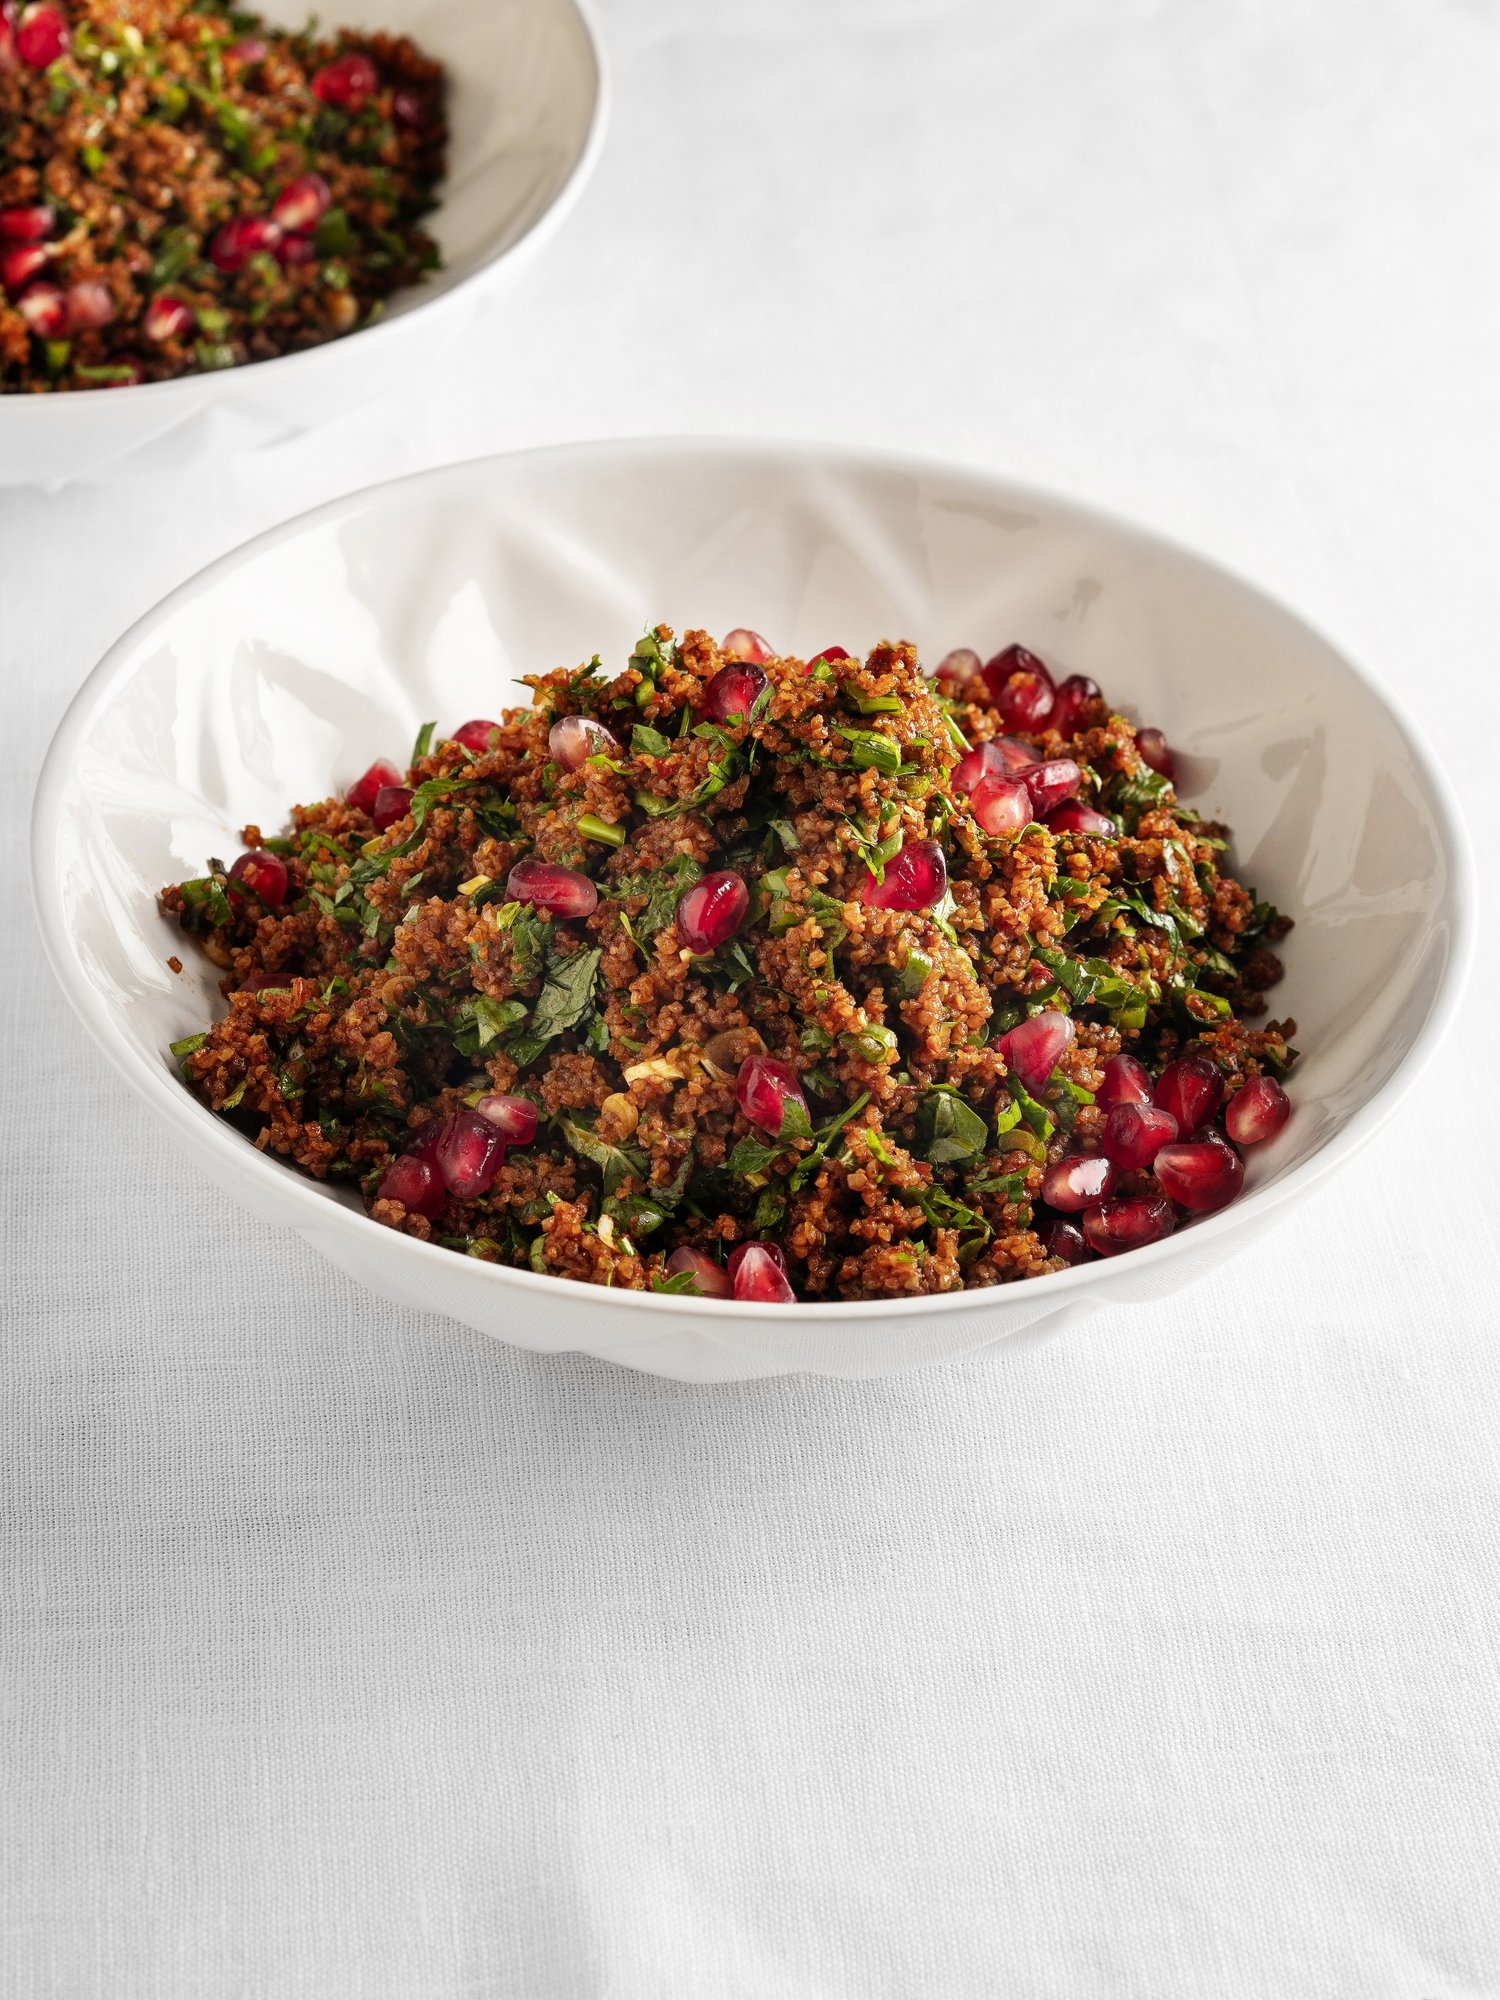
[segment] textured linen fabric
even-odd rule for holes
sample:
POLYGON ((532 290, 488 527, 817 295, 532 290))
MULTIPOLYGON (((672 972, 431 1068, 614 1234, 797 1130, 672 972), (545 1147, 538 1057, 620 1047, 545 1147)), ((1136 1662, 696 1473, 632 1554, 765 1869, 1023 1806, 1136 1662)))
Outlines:
POLYGON ((1485 836, 1494 819, 1500 19, 1461 0, 1183 0, 836 0, 616 0, 602 9, 618 94, 600 174, 565 231, 437 377, 300 445, 175 475, 145 464, 111 487, 0 496, 6 1313, 0 1436, 0 1987, 9 1996, 822 2000, 992 1994, 1020 2000, 1460 2000, 1500 1994, 1500 1353, 1497 1338, 1493 906, 1463 1031, 1368 1150, 1211 1283, 1048 1342, 868 1385, 791 1379, 704 1390, 515 1350, 387 1306, 192 1178, 67 1015, 38 959, 21 877, 27 796, 47 738, 76 684, 123 625, 199 564, 293 510, 376 477, 492 447, 669 429, 823 435, 944 453, 1083 492, 1194 540, 1283 594, 1366 658, 1429 722, 1485 836))

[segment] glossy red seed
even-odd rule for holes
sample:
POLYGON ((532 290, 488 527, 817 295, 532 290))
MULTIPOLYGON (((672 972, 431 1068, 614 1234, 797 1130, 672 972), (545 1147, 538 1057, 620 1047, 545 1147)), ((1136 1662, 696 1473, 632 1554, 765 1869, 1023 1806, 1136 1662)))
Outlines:
POLYGON ((1058 688, 1049 726, 1065 737, 1073 735, 1078 729, 1081 715, 1086 706, 1102 699, 1101 690, 1091 677, 1074 673, 1065 678, 1058 688))
POLYGON ((1225 1125, 1231 1139, 1241 1146, 1261 1143, 1276 1136, 1289 1120, 1291 1104, 1287 1094, 1279 1082, 1267 1075, 1258 1075, 1248 1079, 1229 1102, 1225 1112, 1225 1125))
POLYGON ((686 892, 678 903, 676 915, 679 934, 683 945, 694 954, 710 953, 728 940, 738 928, 748 908, 750 890, 742 877, 734 870, 721 870, 705 875, 686 892))
POLYGON ((1114 835, 1118 830, 1115 820, 1074 798, 1069 798, 1045 814, 1044 823, 1054 833, 1062 835, 1070 834, 1090 836, 1114 835))
POLYGON ((228 59, 244 67, 253 66, 263 61, 269 52, 268 44, 261 38, 256 36, 246 36, 232 46, 226 52, 228 59))
POLYGON ((159 294, 148 303, 142 319, 143 332, 148 339, 157 342, 183 339, 191 334, 196 324, 196 314, 185 302, 164 294, 159 294))
POLYGON ((311 80, 311 90, 325 104, 344 109, 357 109, 371 96, 378 86, 378 77, 373 63, 364 55, 351 53, 336 59, 315 72, 311 80))
POLYGON ((837 663, 852 661, 853 657, 845 648, 835 645, 824 649, 807 661, 806 666, 809 672, 821 665, 831 666, 837 663))
POLYGON ((433 1161, 413 1153, 399 1155, 387 1170, 378 1188, 378 1198, 398 1202, 409 1211, 434 1220, 445 1203, 445 1190, 441 1174, 433 1161))
POLYGON ((231 218, 215 231, 208 244, 208 257, 218 269, 228 274, 240 272, 254 254, 274 252, 279 244, 282 232, 277 224, 268 217, 242 214, 231 218))
POLYGON ((1023 1021, 1000 1037, 998 1047, 1008 1073, 1014 1075, 1027 1091, 1034 1095, 1044 1087, 1061 1057, 1074 1042, 1076 1031, 1072 1019, 1060 1010, 1046 1009, 1023 1021))
POLYGON ((1154 1087, 1149 1072, 1136 1058, 1123 1052, 1109 1058, 1102 1066, 1102 1082, 1095 1096, 1096 1107, 1106 1112, 1123 1103, 1152 1103, 1154 1087))
POLYGON ((768 642, 758 633, 748 628, 735 628, 721 641, 720 652, 726 661, 763 665, 774 657, 768 642))
POLYGON ((666 1261, 666 1271, 672 1275, 687 1273, 694 1279, 700 1297, 725 1298, 732 1296, 732 1282, 727 1271, 706 1253, 692 1246, 683 1245, 674 1250, 666 1261))
POLYGON ((538 1127, 538 1108, 532 1100, 521 1095, 497 1093, 483 1096, 473 1108, 495 1128, 508 1146, 527 1146, 534 1140, 538 1127))
POLYGON ((548 740, 549 753, 563 770, 579 769, 592 755, 619 756, 621 749, 618 740, 603 724, 590 717, 569 714, 552 723, 548 740))
POLYGON ((267 905, 274 909, 279 908, 284 900, 288 882, 288 870, 282 857, 264 850, 252 849, 241 854, 228 871, 228 881, 231 886, 239 885, 252 891, 267 905))
POLYGON ((75 333, 100 328, 110 323, 115 316, 115 303, 108 286, 99 279, 81 279, 67 287, 66 300, 69 333, 75 333))
POLYGON ((1170 1064, 1163 1070, 1155 1089, 1155 1103, 1175 1117, 1180 1133, 1191 1134, 1216 1114, 1224 1094, 1224 1078, 1217 1065, 1205 1057, 1190 1054, 1170 1064))
POLYGON ((1005 735, 992 740, 990 748, 1000 760, 1007 774, 1025 776, 1030 769, 1040 763, 1041 759, 1035 749, 1023 739, 1015 736, 1005 735))
POLYGON ((1141 756, 1150 768, 1170 781, 1175 776, 1175 765, 1173 755, 1162 732, 1158 729, 1147 727, 1137 731, 1137 747, 1141 756))
POLYGON ((47 204, 0 206, 0 241, 28 243, 41 242, 52 233, 55 219, 54 210, 47 204))
POLYGON ((70 44, 70 33, 66 19, 57 8, 41 0, 41 4, 29 5, 20 14, 13 31, 15 48, 23 63, 32 68, 44 69, 66 52, 70 44))
POLYGON ((383 785, 375 796, 371 808, 371 816, 377 831, 384 831, 406 817, 410 809, 413 793, 410 787, 399 785, 383 785))
POLYGON ((867 907, 903 911, 913 911, 932 907, 942 900, 948 885, 946 860, 940 843, 930 840, 905 843, 893 858, 884 865, 883 879, 878 883, 868 874, 861 884, 860 899, 867 907))
POLYGON ((1051 811, 1075 793, 1082 779, 1082 768, 1072 759, 1053 759, 1029 767, 1021 774, 1030 792, 1033 809, 1038 816, 1051 811))
POLYGON ((1124 1170, 1141 1170, 1149 1167, 1162 1147, 1176 1139, 1179 1132, 1175 1118, 1155 1105, 1144 1102, 1119 1103, 1109 1111, 1101 1138, 1102 1149, 1109 1159, 1124 1170))
POLYGON ((320 174, 309 172, 294 178, 283 187, 273 203, 271 211, 272 220, 284 230, 304 235, 311 232, 333 202, 330 185, 320 174))
POLYGON ((1019 645, 1013 645, 992 658, 983 669, 984 678, 1007 729, 1014 731, 1036 732, 1047 727, 1055 699, 1055 690, 1050 674, 1040 659, 1019 645))
POLYGON ((784 1271, 769 1254, 771 1246, 755 1243, 742 1246, 744 1252, 733 1279, 733 1297, 744 1302, 795 1303, 795 1293, 784 1271))
POLYGON ((1116 1167, 1110 1159, 1098 1154, 1066 1156, 1047 1169, 1042 1182, 1042 1199, 1050 1207, 1066 1214, 1076 1214, 1102 1201, 1111 1193, 1117 1178, 1116 1167))
POLYGON ((387 760, 377 759, 346 793, 346 802, 357 810, 367 814, 371 813, 378 793, 386 787, 399 785, 403 782, 402 773, 387 760))
POLYGON ((31 333, 42 339, 56 339, 66 334, 67 318, 66 296, 59 286, 37 279, 15 301, 16 310, 25 321, 31 333))
POLYGON ((787 1267, 784 1252, 779 1244, 772 1242, 752 1242, 740 1244, 731 1249, 727 1259, 727 1274, 732 1281, 750 1249, 754 1248, 765 1252, 780 1270, 785 1271, 787 1267))
POLYGON ((52 254, 49 247, 41 243, 11 243, 0 250, 0 281, 7 293, 13 295, 19 292, 49 264, 52 254))
POLYGON ((806 1101, 795 1071, 791 1066, 765 1054, 754 1053, 744 1059, 737 1074, 735 1090, 737 1104, 743 1116, 752 1124, 772 1137, 779 1136, 788 1105, 797 1106, 806 1114, 806 1101))
POLYGON ((1156 1156, 1152 1169, 1165 1193, 1181 1205, 1199 1214, 1220 1209, 1235 1198, 1243 1185, 1244 1165, 1232 1147, 1220 1138, 1181 1141, 1163 1147, 1156 1156))
POLYGON ((490 752, 492 735, 501 727, 498 723, 488 719, 476 718, 468 721, 453 732, 450 740, 462 746, 474 756, 481 756, 490 752))
POLYGON ((580 871, 529 857, 519 862, 511 869, 507 882, 507 895, 510 900, 524 902, 565 918, 580 919, 592 914, 598 903, 598 891, 591 879, 580 871))
POLYGON ((425 128, 429 121, 429 111, 426 99, 416 91, 408 89, 397 89, 392 96, 392 119, 397 128, 409 131, 417 131, 425 128))
POLYGON ((289 234, 283 236, 275 251, 277 259, 284 268, 296 268, 316 262, 318 253, 314 241, 309 237, 289 234))
POLYGON ((934 678, 940 683, 943 692, 951 694, 963 688, 981 671, 982 665, 978 653, 969 648, 957 648, 946 654, 938 663, 934 671, 934 678))
POLYGON ((1169 1202, 1159 1195, 1131 1197, 1108 1201, 1085 1212, 1082 1227, 1087 1244, 1102 1256, 1110 1257, 1159 1241, 1173 1233, 1176 1218, 1169 1202))
POLYGON ((451 1114, 445 1122, 435 1150, 436 1164, 449 1193, 460 1199, 472 1199, 486 1192, 493 1183, 504 1161, 505 1143, 494 1126, 475 1112, 463 1110, 451 1114))
POLYGON ((736 662, 723 668, 710 679, 704 691, 704 708, 710 718, 722 723, 734 718, 746 718, 760 693, 767 685, 767 677, 760 666, 752 662, 736 662))
POLYGON ((1088 1248, 1080 1229, 1073 1223, 1061 1219, 1051 1224, 1044 1238, 1044 1244, 1050 1254, 1063 1260, 1067 1265, 1074 1266, 1087 1260, 1088 1248))
POLYGON ((1004 756, 994 743, 986 742, 965 753, 957 762, 951 775, 951 787, 967 796, 983 778, 1009 775, 1009 766, 1004 756))
POLYGON ((1016 832, 1028 825, 1035 817, 1029 789, 1020 777, 987 775, 974 786, 969 801, 974 818, 985 833, 994 836, 1016 832))

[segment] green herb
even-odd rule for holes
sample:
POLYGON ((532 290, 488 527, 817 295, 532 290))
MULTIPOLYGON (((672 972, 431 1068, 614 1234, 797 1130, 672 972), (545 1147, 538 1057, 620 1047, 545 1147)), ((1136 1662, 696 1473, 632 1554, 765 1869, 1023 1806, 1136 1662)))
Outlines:
POLYGON ((902 965, 896 975, 896 992, 898 999, 904 1000, 918 996, 932 975, 933 968, 931 959, 915 948, 910 948, 902 965))
POLYGON ((600 1170, 605 1198, 613 1196, 630 1176, 644 1183, 648 1170, 645 1154, 635 1148, 616 1146, 600 1138, 592 1128, 576 1116, 567 1116, 560 1120, 561 1133, 570 1150, 600 1170))
POLYGON ((691 1270, 684 1270, 669 1274, 663 1272, 653 1273, 650 1288, 654 1293, 676 1295, 701 1296, 701 1289, 691 1270))
POLYGON ((671 754, 672 746, 671 740, 649 725, 637 724, 632 727, 630 742, 631 754, 664 757, 671 754))
POLYGON ((862 1092, 854 1101, 814 1133, 814 1145, 808 1153, 802 1155, 792 1173, 789 1186, 795 1192, 810 1182, 823 1162, 833 1140, 848 1122, 870 1102, 870 1092, 862 1092))
POLYGON ((530 1065, 552 1039, 577 1025, 591 1005, 595 980, 603 949, 596 947, 565 955, 558 952, 554 941, 549 941, 545 977, 527 1030, 509 1037, 505 1049, 522 1068, 530 1065))
POLYGON ((878 714, 901 713, 905 704, 895 695, 875 696, 860 695, 851 690, 846 697, 856 712, 866 716, 878 714))
POLYGON ((169 1045, 171 1054, 180 1062, 203 1047, 209 1038, 206 1031, 173 1042, 169 1045))
POLYGON ((436 725, 432 720, 423 723, 416 736, 408 766, 414 766, 429 753, 436 725))
POLYGON ((739 1176, 763 1173, 784 1150, 779 1143, 770 1144, 747 1137, 739 1141, 725 1163, 730 1173, 739 1176))
POLYGON ((514 999, 500 1002, 483 994, 462 1000, 457 1011, 458 1026, 452 1037, 459 1052, 471 1058, 477 1058, 489 1044, 524 1020, 528 1011, 523 1003, 514 999))
POLYGON ((841 727, 835 732, 849 743, 852 764, 857 769, 871 769, 888 776, 895 776, 902 769, 902 755, 900 747, 892 739, 877 732, 841 727))
POLYGON ((925 1094, 919 1115, 919 1125, 926 1147, 925 1157, 935 1165, 971 1159, 981 1153, 988 1142, 988 1128, 983 1119, 949 1086, 931 1086, 925 1094))
POLYGON ((314 244, 319 257, 324 259, 345 257, 354 251, 356 245, 347 213, 339 206, 327 210, 319 221, 314 234, 314 244))
POLYGON ((883 1063, 897 1051, 897 1037, 891 1029, 879 1024, 869 1023, 861 1030, 842 1033, 838 1038, 840 1046, 870 1063, 883 1063))
POLYGON ((620 825, 607 822, 593 814, 582 814, 577 821, 577 830, 585 838, 615 848, 622 846, 626 837, 626 828, 620 825))

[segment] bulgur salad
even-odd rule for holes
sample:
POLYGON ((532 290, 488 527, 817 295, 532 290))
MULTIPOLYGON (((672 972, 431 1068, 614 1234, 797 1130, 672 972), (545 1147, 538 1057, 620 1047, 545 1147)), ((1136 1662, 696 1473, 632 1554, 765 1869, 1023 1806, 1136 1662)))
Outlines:
POLYGON ((278 30, 243 9, 208 10, 175 0, 0 0, 0 389, 13 392, 124 386, 267 359, 347 333, 377 317, 390 294, 417 281, 439 261, 435 244, 420 226, 444 172, 443 71, 404 36, 278 30))
POLYGON ((1164 736, 1128 722, 1087 675, 1058 673, 1025 648, 949 654, 928 678, 909 643, 785 658, 746 628, 721 640, 659 626, 612 676, 598 662, 528 678, 533 704, 441 734, 424 726, 404 768, 378 761, 340 797, 295 808, 285 835, 246 826, 239 858, 163 891, 162 904, 224 973, 225 1017, 173 1046, 187 1085, 249 1137, 315 1176, 353 1183, 376 1222, 481 1259, 618 1287, 764 1301, 892 1298, 986 1287, 1129 1251, 1235 1199, 1246 1149, 1281 1130, 1294 1023, 1262 1019, 1288 920, 1226 872, 1227 831, 1177 800, 1164 736))

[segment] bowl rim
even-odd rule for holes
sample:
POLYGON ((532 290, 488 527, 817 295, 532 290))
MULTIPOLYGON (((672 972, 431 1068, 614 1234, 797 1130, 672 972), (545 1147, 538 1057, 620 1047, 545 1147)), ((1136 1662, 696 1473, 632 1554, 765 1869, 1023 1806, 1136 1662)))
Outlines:
MULTIPOLYGON (((219 577, 311 531, 394 495, 486 466, 584 466, 645 452, 668 458, 793 458, 802 466, 972 483, 994 497, 1068 514, 1099 529, 1147 544, 1295 619, 1385 711, 1425 780, 1449 870, 1450 939, 1429 1012, 1391 1075, 1314 1154, 1242 1200, 1122 1259, 1102 1259, 1023 1281, 1025 1297, 1041 1307, 1104 1285, 1122 1272, 1144 1277, 1186 1252, 1237 1232, 1252 1213, 1263 1218, 1304 1194, 1376 1133, 1412 1088, 1456 1016, 1471 967, 1477 928, 1477 880, 1467 830, 1447 774, 1400 698, 1373 678, 1347 651, 1283 600, 1184 541, 1062 491, 958 461, 861 445, 779 438, 644 436, 566 443, 462 459, 358 488, 275 525, 227 551, 178 584, 117 638, 78 689, 61 718, 44 758, 34 793, 30 829, 32 898, 46 958, 74 1013, 122 1078, 184 1138, 218 1147, 230 1172, 264 1189, 273 1211, 303 1210, 308 1228, 360 1231, 351 1250, 381 1226, 293 1167, 267 1157, 203 1106, 172 1075, 112 1032, 113 1008, 87 977, 48 885, 62 804, 81 741, 136 669, 135 656, 163 621, 213 588, 219 577)), ((896 1319, 907 1315, 972 1311, 1011 1286, 888 1299, 761 1303, 610 1288, 467 1258, 480 1283, 640 1312, 724 1318, 724 1323, 896 1319)), ((390 1254, 441 1260, 451 1272, 455 1251, 397 1232, 383 1231, 390 1254)))
MULTIPOLYGON (((192 372, 162 381, 129 384, 111 393, 132 396, 136 408, 150 395, 154 407, 163 407, 171 396, 182 402, 209 400, 226 386, 249 378, 259 384, 268 380, 265 371, 276 370, 278 380, 285 381, 297 367, 306 373, 347 342, 362 341, 368 349, 377 337, 387 340, 418 316, 446 308, 453 299, 471 295, 513 256, 538 249, 568 216, 592 176, 604 144, 613 105, 613 84, 595 11, 596 0, 550 0, 573 18, 581 31, 593 74, 593 97, 582 142, 554 197, 517 237, 486 255, 468 274, 439 291, 428 291, 423 283, 405 288, 401 295, 412 301, 407 309, 328 342, 221 370, 192 372)), ((16 393, 0 396, 0 414, 8 408, 88 408, 95 390, 72 396, 27 396, 16 393)))

